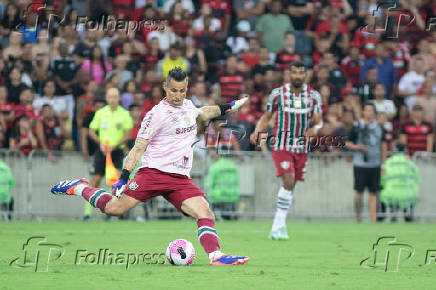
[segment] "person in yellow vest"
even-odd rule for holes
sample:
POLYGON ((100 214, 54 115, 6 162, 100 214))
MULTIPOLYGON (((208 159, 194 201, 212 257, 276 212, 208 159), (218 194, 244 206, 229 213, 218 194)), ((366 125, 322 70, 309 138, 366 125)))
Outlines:
POLYGON ((175 44, 171 46, 168 55, 158 62, 157 67, 158 75, 162 76, 164 79, 167 76, 169 71, 176 67, 180 67, 181 69, 185 71, 189 71, 190 70, 190 66, 189 61, 182 57, 182 48, 179 43, 175 43, 175 44))
MULTIPOLYGON (((119 92, 117 88, 109 88, 106 93, 106 99, 107 105, 96 111, 93 119, 90 124, 89 135, 98 145, 100 149, 95 151, 93 165, 91 169, 91 184, 96 187, 100 185, 102 178, 105 174, 106 156, 106 152, 110 152, 115 167, 120 171, 122 167, 124 155, 123 149, 125 148, 126 144, 130 137, 130 132, 133 127, 133 122, 129 112, 121 106, 119 105, 120 97, 119 92)), ((87 213, 83 219, 87 219, 87 213)))

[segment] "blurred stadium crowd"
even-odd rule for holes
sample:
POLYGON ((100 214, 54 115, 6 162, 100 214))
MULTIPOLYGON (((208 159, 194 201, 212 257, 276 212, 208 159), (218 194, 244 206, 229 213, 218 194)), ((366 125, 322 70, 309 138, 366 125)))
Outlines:
MULTIPOLYGON (((242 139, 218 126, 212 126, 207 130, 221 130, 220 142, 231 142, 234 150, 256 150, 247 139, 265 109, 269 91, 289 80, 289 63, 300 59, 310 68, 307 82, 322 94, 324 125, 321 135, 347 135, 355 121, 361 118, 361 105, 368 100, 375 103, 379 121, 387 132, 389 143, 404 137, 410 151, 434 151, 433 140, 436 123, 436 28, 428 25, 436 15, 436 2, 431 0, 393 0, 380 3, 374 0, 197 0, 111 0, 66 0, 42 1, 18 0, 0 2, 1 57, 0 62, 0 141, 3 148, 18 149, 27 155, 32 149, 55 150, 81 150, 87 159, 96 149, 86 135, 95 110, 103 106, 105 89, 119 87, 122 107, 130 110, 134 125, 132 140, 136 137, 143 116, 163 98, 162 82, 170 69, 178 65, 190 72, 189 95, 196 106, 227 102, 242 94, 250 94, 250 103, 243 108, 238 115, 230 116, 228 122, 246 132, 242 139), (145 21, 143 25, 126 33, 121 19, 145 21), (106 24, 96 28, 98 21, 106 24), (89 22, 77 21, 86 17, 89 22)), ((320 151, 331 151, 328 146, 321 146, 320 151)))

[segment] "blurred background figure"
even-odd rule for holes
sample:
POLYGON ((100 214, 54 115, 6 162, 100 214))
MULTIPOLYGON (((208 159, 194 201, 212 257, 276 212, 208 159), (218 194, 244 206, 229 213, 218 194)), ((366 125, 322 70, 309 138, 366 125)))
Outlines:
POLYGON ((229 156, 216 154, 216 159, 209 168, 209 171, 205 179, 205 185, 206 191, 205 191, 212 206, 213 211, 217 220, 236 220, 237 216, 236 212, 239 199, 239 179, 238 170, 235 162, 230 159, 229 156))
POLYGON ((14 185, 14 179, 10 168, 8 164, 4 162, 3 158, 0 158, 0 211, 2 214, 4 220, 11 220, 14 207, 14 200, 10 193, 14 185))
POLYGON ((388 207, 391 211, 391 221, 397 221, 398 208, 404 212, 404 218, 406 222, 410 222, 414 220, 414 207, 418 201, 419 188, 421 181, 419 169, 413 161, 409 159, 405 152, 406 146, 402 143, 397 143, 395 153, 385 161, 385 165, 382 171, 381 182, 382 188, 380 196, 380 200, 383 206, 388 207))

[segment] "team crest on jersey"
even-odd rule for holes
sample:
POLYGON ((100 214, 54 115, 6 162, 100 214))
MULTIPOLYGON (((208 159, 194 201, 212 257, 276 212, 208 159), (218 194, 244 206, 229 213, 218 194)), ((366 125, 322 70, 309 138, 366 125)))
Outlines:
POLYGON ((294 106, 296 109, 300 109, 301 107, 301 100, 294 100, 294 106))
POLYGON ((189 157, 188 156, 184 156, 183 163, 185 166, 186 166, 189 160, 189 157))
POLYGON ((187 126, 190 126, 192 124, 191 120, 187 115, 185 118, 184 116, 184 120, 187 126))
POLYGON ((130 189, 128 190, 132 190, 132 191, 137 189, 138 187, 137 183, 134 181, 130 183, 128 188, 130 189))
POLYGON ((280 164, 281 167, 286 170, 287 169, 290 167, 290 162, 288 161, 282 161, 280 164))

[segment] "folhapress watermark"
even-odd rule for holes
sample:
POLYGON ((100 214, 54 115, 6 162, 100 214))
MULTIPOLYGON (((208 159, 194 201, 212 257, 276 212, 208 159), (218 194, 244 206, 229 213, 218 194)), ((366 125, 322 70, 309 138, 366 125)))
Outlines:
POLYGON ((22 248, 23 252, 21 257, 18 257, 12 260, 9 265, 13 267, 20 268, 32 268, 36 272, 48 272, 49 264, 51 264, 62 258, 64 254, 64 249, 61 245, 52 243, 48 243, 46 238, 41 236, 35 236, 27 239, 27 241, 23 244, 22 248))
MULTIPOLYGON (((404 264, 413 259, 415 255, 415 248, 410 244, 397 241, 396 237, 392 236, 383 236, 378 238, 376 242, 373 244, 370 256, 364 259, 360 262, 360 266, 370 269, 381 268, 386 272, 399 272, 400 268, 400 264, 404 264)), ((436 265, 436 249, 427 249, 425 254, 424 265, 436 265)))
POLYGON ((73 260, 68 261, 65 257, 65 248, 59 244, 49 243, 47 238, 43 236, 34 236, 27 239, 22 248, 22 255, 11 260, 9 264, 12 267, 22 269, 31 269, 36 272, 49 272, 49 266, 54 267, 61 258, 64 263, 80 266, 81 265, 113 265, 122 266, 126 269, 133 265, 161 265, 167 262, 165 253, 155 252, 144 252, 140 251, 137 253, 114 252, 107 248, 101 248, 96 250, 80 249, 75 250, 73 260))
POLYGON ((91 251, 84 249, 80 249, 76 250, 74 265, 79 265, 123 265, 127 270, 131 265, 135 265, 144 264, 149 265, 164 264, 166 260, 166 256, 165 253, 127 253, 119 252, 117 253, 111 252, 111 250, 107 248, 101 248, 96 251, 91 251))

